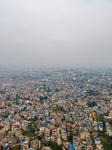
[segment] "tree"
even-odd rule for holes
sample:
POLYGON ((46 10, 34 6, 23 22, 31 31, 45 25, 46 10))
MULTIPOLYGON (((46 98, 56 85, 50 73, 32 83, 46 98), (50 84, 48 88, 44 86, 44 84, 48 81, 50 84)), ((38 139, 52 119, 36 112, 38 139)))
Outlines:
POLYGON ((20 143, 19 145, 14 146, 10 149, 13 150, 20 150, 20 143))

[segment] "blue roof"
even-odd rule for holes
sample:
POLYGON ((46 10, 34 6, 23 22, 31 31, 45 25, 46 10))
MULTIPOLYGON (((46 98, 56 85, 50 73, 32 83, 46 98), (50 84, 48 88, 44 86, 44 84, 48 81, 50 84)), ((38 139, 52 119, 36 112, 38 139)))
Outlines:
POLYGON ((8 116, 9 120, 11 118, 9 114, 8 116))
POLYGON ((14 103, 12 104, 16 105, 16 103, 14 103))
POLYGON ((69 146, 69 150, 74 150, 74 146, 71 144, 66 144, 69 146))
POLYGON ((54 86, 49 86, 52 88, 54 88, 54 86))
POLYGON ((43 114, 43 110, 40 110, 40 114, 43 114))
POLYGON ((101 125, 101 123, 98 123, 98 125, 101 125))
POLYGON ((90 121, 86 121, 86 123, 90 123, 90 121))
POLYGON ((72 93, 71 95, 67 96, 69 97, 73 97, 72 93))
POLYGON ((77 89, 79 89, 79 87, 77 86, 74 87, 77 89))
POLYGON ((28 122, 26 122, 25 125, 28 125, 28 122))
POLYGON ((49 120, 47 120, 46 123, 51 121, 49 120))
POLYGON ((100 138, 96 138, 96 140, 100 140, 100 138))

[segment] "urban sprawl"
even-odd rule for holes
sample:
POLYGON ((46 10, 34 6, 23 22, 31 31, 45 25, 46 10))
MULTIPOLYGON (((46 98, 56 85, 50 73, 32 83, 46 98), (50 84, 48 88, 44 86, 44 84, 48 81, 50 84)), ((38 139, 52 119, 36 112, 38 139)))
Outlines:
POLYGON ((75 69, 56 69, 48 68, 50 69, 42 68, 44 69, 15 70, 17 71, 7 70, 0 69, 0 150, 43 150, 112 150, 112 69, 87 69, 83 68, 75 69))

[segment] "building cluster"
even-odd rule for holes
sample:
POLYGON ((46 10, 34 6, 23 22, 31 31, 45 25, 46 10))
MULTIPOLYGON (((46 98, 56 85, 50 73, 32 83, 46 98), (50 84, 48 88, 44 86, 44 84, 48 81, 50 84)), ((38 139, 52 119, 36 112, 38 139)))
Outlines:
POLYGON ((108 138, 112 136, 112 70, 104 70, 86 69, 41 69, 26 71, 0 71, 0 149, 3 148, 3 150, 10 149, 18 147, 22 150, 27 150, 46 149, 47 143, 50 147, 51 142, 57 143, 59 145, 64 149, 77 150, 103 150, 105 146, 105 141, 104 137, 107 136, 108 138))

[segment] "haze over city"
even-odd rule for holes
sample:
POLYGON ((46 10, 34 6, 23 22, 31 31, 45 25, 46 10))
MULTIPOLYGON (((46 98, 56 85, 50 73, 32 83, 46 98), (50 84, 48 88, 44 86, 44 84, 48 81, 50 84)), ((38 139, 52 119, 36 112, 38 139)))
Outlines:
POLYGON ((0 62, 1 66, 37 67, 44 66, 52 67, 69 66, 100 66, 107 67, 112 65, 112 9, 112 0, 68 0, 58 0, 54 1, 50 0, 40 0, 42 1, 34 0, 31 1, 27 0, 21 0, 17 1, 13 0, 6 0, 4 1, 0 1, 0 62))
POLYGON ((112 150, 112 0, 0 0, 0 150, 112 150))

